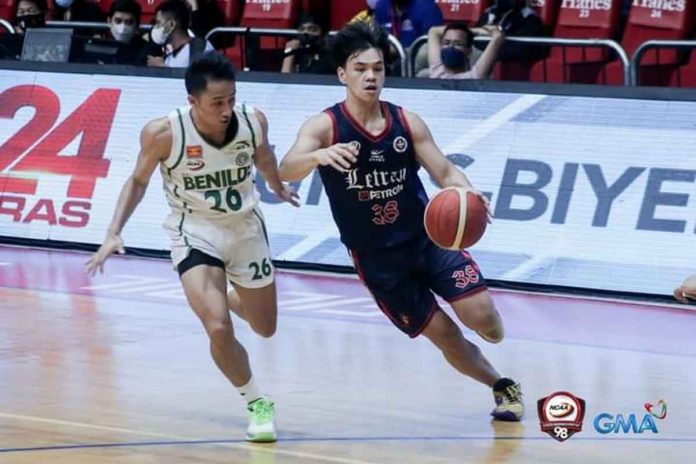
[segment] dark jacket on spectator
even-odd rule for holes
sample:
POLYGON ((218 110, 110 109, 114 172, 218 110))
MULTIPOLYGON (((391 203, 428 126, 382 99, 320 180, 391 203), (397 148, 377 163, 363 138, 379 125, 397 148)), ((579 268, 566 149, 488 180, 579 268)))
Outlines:
MULTIPOLYGON (((485 10, 479 19, 478 26, 491 25, 498 24, 502 18, 505 18, 505 24, 508 28, 504 31, 507 36, 541 36, 545 35, 541 19, 533 9, 526 6, 511 9, 501 10, 498 6, 494 5, 485 10), (505 15, 509 12, 508 16, 505 15)), ((545 51, 544 47, 537 45, 517 43, 506 41, 502 46, 498 56, 498 61, 508 62, 511 61, 533 61, 544 57, 545 51)), ((476 43, 476 47, 482 50, 485 48, 485 44, 476 43)))

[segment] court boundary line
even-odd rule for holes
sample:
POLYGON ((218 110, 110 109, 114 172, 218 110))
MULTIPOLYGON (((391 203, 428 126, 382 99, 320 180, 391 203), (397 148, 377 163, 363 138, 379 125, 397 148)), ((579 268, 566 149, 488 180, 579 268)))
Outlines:
MULTIPOLYGON (((252 444, 242 439, 210 439, 190 440, 153 441, 147 441, 59 445, 52 445, 37 447, 0 448, 0 453, 20 453, 85 449, 94 449, 165 446, 198 445, 222 445, 256 451, 267 451, 271 453, 286 454, 298 457, 304 457, 348 463, 367 463, 369 462, 345 458, 331 457, 309 453, 271 448, 272 444, 252 444)), ((541 441, 551 443, 547 436, 399 436, 381 436, 377 437, 280 437, 276 443, 315 443, 338 442, 383 442, 388 441, 407 442, 424 441, 428 442, 441 441, 473 441, 477 440, 486 441, 541 441)), ((696 443, 696 438, 654 438, 604 437, 575 437, 573 441, 642 442, 651 444, 660 443, 696 443)))
MULTIPOLYGON (((111 431, 121 433, 156 437, 161 438, 167 438, 172 441, 164 442, 130 442, 137 444, 129 446, 153 446, 157 444, 161 446, 177 444, 199 444, 200 440, 174 435, 116 427, 105 426, 97 424, 69 421, 45 417, 23 415, 0 412, 0 418, 4 418, 45 423, 97 430, 111 431)), ((378 464, 373 462, 346 458, 334 457, 320 454, 272 448, 266 445, 252 444, 244 440, 219 440, 218 444, 233 448, 257 452, 264 452, 268 454, 277 454, 319 461, 343 464, 378 464)), ((123 443, 76 445, 58 445, 51 447, 13 448, 0 448, 0 453, 60 450, 65 449, 128 447, 128 441, 123 443)))

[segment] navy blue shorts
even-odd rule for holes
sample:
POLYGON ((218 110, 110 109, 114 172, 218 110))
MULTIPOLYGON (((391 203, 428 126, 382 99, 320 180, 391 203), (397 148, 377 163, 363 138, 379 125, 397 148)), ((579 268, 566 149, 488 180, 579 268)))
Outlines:
POLYGON ((484 278, 478 266, 469 253, 465 251, 450 251, 439 248, 426 236, 419 236, 395 247, 363 252, 351 252, 354 264, 361 279, 370 291, 380 308, 399 329, 411 337, 416 337, 423 331, 438 308, 433 292, 450 302, 460 299, 487 288, 484 278))

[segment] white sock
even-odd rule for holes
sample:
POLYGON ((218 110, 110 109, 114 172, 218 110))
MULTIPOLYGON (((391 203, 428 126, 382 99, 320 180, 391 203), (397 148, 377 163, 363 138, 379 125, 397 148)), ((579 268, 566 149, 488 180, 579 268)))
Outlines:
POLYGON ((247 404, 249 404, 264 396, 260 392, 260 391, 255 382, 253 376, 252 376, 246 384, 242 386, 237 388, 242 397, 246 400, 247 404))

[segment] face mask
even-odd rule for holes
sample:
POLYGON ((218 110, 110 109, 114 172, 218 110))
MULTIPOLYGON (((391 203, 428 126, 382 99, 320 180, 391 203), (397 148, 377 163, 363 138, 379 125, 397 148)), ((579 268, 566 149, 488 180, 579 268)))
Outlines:
POLYGON ((467 60, 467 56, 465 52, 454 47, 443 47, 441 50, 441 60, 444 66, 451 69, 460 69, 466 66, 467 60))
POLYGON ((55 0, 55 3, 62 8, 68 9, 72 4, 74 0, 55 0))
POLYGON ((367 5, 370 10, 375 10, 378 2, 378 0, 367 0, 367 5))
POLYGON ((32 28, 40 28, 45 26, 45 16, 41 13, 36 13, 38 14, 33 14, 17 16, 15 23, 23 29, 32 28))
POLYGON ((153 42, 158 45, 164 45, 167 41, 167 40, 171 33, 171 31, 165 32, 164 26, 157 26, 152 28, 150 35, 153 42))
POLYGON ((123 42, 130 42, 135 32, 135 27, 132 25, 127 25, 123 23, 119 24, 111 24, 111 33, 115 40, 123 42))
POLYGON ((300 35, 299 33, 299 40, 302 47, 312 47, 316 45, 320 38, 319 36, 314 35, 305 33, 301 33, 300 35))

